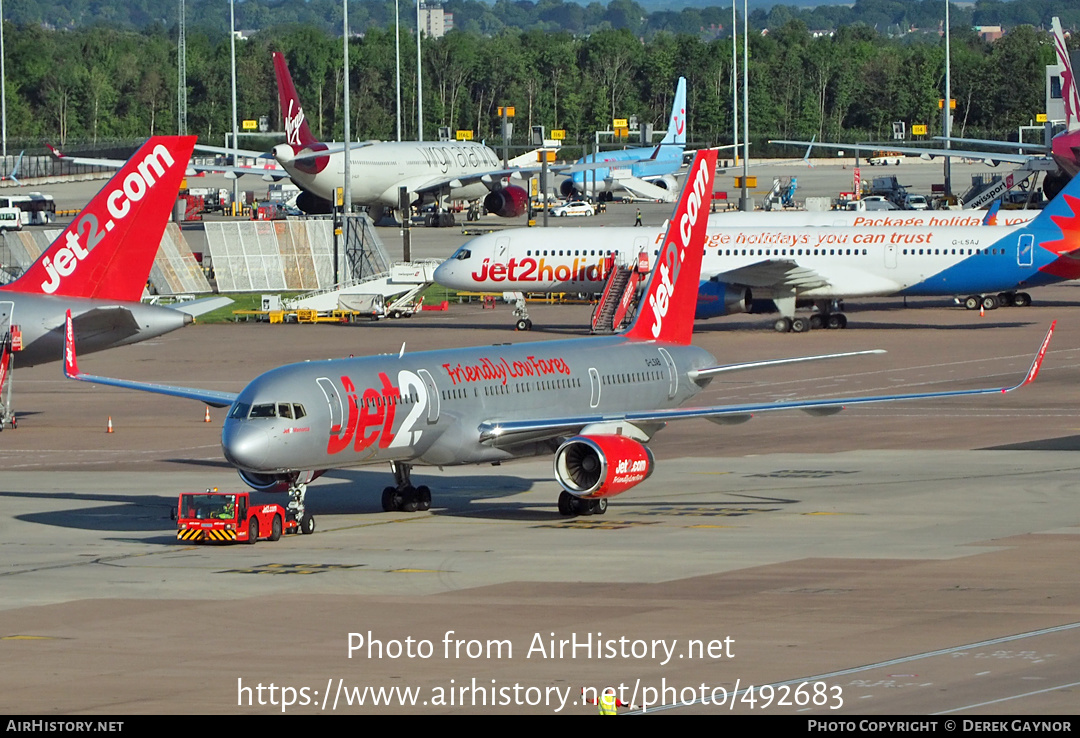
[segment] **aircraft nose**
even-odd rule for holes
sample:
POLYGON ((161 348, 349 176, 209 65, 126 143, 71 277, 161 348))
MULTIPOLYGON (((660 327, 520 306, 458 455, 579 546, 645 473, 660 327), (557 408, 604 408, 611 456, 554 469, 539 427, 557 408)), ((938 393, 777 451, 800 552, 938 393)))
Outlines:
POLYGON ((459 289, 462 288, 457 284, 455 267, 451 261, 446 261, 439 265, 435 270, 433 274, 434 280, 439 284, 447 287, 459 289))
POLYGON ((231 464, 242 469, 257 471, 267 469, 266 465, 269 454, 269 435, 265 428, 256 427, 253 423, 239 420, 227 420, 222 430, 222 446, 225 457, 231 464))

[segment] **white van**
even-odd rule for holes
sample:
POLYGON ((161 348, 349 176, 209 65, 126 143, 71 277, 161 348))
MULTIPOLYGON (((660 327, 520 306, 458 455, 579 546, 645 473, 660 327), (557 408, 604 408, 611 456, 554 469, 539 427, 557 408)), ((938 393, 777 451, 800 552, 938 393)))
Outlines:
POLYGON ((0 231, 7 230, 14 230, 18 231, 22 229, 22 212, 20 208, 16 207, 0 207, 0 231))

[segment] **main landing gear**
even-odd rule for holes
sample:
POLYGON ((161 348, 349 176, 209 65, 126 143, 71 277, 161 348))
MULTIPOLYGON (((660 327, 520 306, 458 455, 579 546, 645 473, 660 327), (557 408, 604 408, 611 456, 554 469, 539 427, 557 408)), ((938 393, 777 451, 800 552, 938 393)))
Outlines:
POLYGON ((964 307, 969 310, 993 310, 1000 306, 1004 307, 1008 306, 1023 307, 1031 306, 1032 297, 1027 292, 1003 292, 995 295, 971 295, 962 300, 964 307))
POLYGON ((559 495, 558 507, 560 514, 564 516, 591 515, 602 515, 607 511, 608 503, 606 498, 587 499, 577 497, 563 490, 559 495))
POLYGON ((775 331, 781 333, 793 332, 800 333, 824 328, 831 329, 843 329, 847 327, 847 319, 845 314, 838 310, 843 308, 841 303, 837 301, 820 301, 815 304, 817 311, 807 317, 798 316, 777 318, 773 326, 775 331))
POLYGON ((395 476, 396 486, 389 486, 384 489, 382 495, 382 507, 385 512, 405 512, 428 511, 431 506, 431 491, 426 485, 414 487, 411 482, 411 464, 397 462, 391 462, 391 468, 395 476))

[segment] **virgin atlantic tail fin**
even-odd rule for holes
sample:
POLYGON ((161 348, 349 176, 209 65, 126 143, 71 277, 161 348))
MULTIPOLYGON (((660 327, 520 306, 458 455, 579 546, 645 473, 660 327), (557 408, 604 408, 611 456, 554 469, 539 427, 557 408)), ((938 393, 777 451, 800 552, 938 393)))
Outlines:
POLYGON ((629 338, 637 340, 657 340, 672 343, 689 344, 692 337, 707 223, 717 159, 717 150, 699 150, 688 172, 677 208, 667 227, 662 246, 640 304, 635 321, 625 334, 629 338))
POLYGON ((310 131, 283 54, 279 52, 273 52, 274 69, 278 87, 279 102, 284 120, 287 142, 297 150, 318 142, 310 131))
POLYGON ((1061 95, 1064 106, 1066 118, 1066 132, 1073 132, 1080 129, 1080 91, 1078 91, 1077 82, 1074 76, 1070 56, 1059 19, 1055 16, 1052 20, 1052 33, 1059 64, 1064 68, 1061 77, 1061 95))
POLYGON ((196 137, 158 136, 148 140, 112 178, 40 257, 20 278, 5 286, 8 291, 133 302, 140 300, 194 147, 196 137))

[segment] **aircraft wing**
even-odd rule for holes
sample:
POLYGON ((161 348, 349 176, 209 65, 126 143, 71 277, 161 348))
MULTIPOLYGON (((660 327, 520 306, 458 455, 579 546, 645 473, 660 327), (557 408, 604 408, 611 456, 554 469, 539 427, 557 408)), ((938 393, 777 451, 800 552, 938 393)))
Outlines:
MULTIPOLYGON (((229 407, 236 399, 238 394, 217 391, 141 382, 136 382, 84 374, 78 370, 74 342, 74 325, 77 321, 81 331, 83 325, 82 316, 73 320, 69 309, 66 316, 65 333, 64 374, 71 379, 109 386, 113 386, 196 400, 215 407, 229 407)), ((94 310, 83 315, 89 315, 98 311, 94 310)))
MULTIPOLYGON (((1001 162, 1024 164, 1034 159, 1044 158, 1036 155, 1028 155, 956 149, 930 148, 924 148, 889 145, 887 151, 903 153, 931 159, 941 157, 976 159, 982 160, 994 165, 1001 162)), ((884 150, 883 145, 816 143, 805 141, 779 140, 770 140, 769 143, 802 146, 809 146, 845 150, 851 150, 875 152, 884 150)))
POLYGON ((829 282, 814 270, 787 259, 761 261, 717 274, 713 278, 719 282, 743 285, 748 287, 769 288, 786 287, 801 291, 827 286, 829 282))
MULTIPOLYGON (((622 421, 637 425, 657 425, 676 420, 702 418, 721 424, 730 424, 743 422, 760 413, 787 410, 799 410, 817 416, 832 415, 849 406, 876 403, 931 399, 988 394, 1004 394, 1018 389, 1034 381, 1040 369, 1056 325, 1056 320, 1051 325, 1025 376, 1014 386, 904 394, 786 401, 705 407, 573 416, 564 418, 537 420, 486 421, 478 427, 481 442, 502 447, 580 432, 589 425, 614 423, 622 421)), ((781 363, 794 360, 780 360, 781 363)))
POLYGON ((974 145, 976 146, 995 147, 1030 150, 1050 153, 1050 149, 1046 145, 1006 141, 999 141, 983 139, 974 139, 964 138, 935 136, 933 140, 949 141, 953 143, 968 146, 974 145))
MULTIPOLYGON (((504 179, 523 180, 542 171, 540 163, 529 166, 508 168, 452 177, 443 177, 431 179, 411 190, 417 193, 436 193, 445 187, 460 188, 480 181, 492 190, 504 179)), ((599 169, 624 168, 639 163, 649 161, 649 157, 635 160, 615 161, 600 161, 558 165, 552 164, 548 166, 548 176, 564 176, 578 172, 599 169)))
MULTIPOLYGON (((269 179, 279 179, 289 177, 288 173, 271 159, 265 167, 252 166, 210 165, 189 163, 186 170, 189 175, 199 172, 219 173, 233 179, 246 175, 257 174, 269 179)), ((47 145, 54 156, 77 165, 101 167, 119 169, 126 164, 126 160, 72 156, 66 155, 51 146, 47 145)), ((240 155, 260 157, 264 156, 264 152, 249 152, 241 150, 240 155)), ((222 153, 232 153, 231 150, 220 149, 222 153)), ((197 147, 201 148, 217 148, 215 147, 197 147)))

